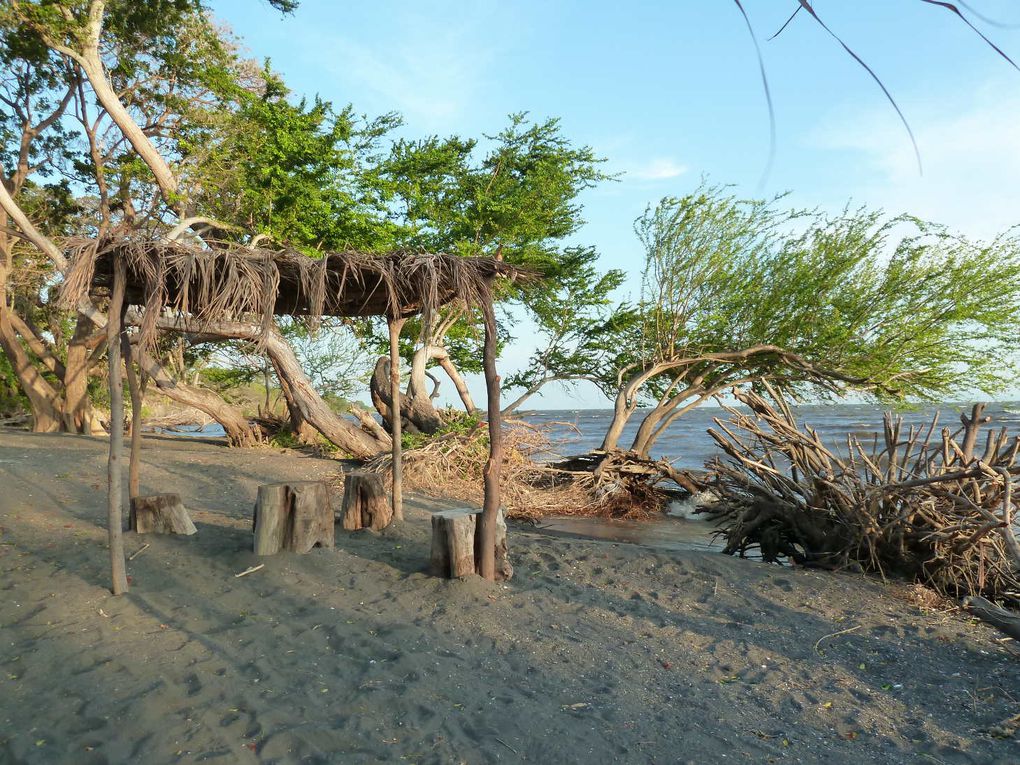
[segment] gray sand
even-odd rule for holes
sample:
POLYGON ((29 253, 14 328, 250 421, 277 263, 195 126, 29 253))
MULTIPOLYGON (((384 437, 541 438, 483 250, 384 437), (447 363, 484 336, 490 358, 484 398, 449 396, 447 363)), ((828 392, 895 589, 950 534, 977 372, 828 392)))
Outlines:
POLYGON ((848 575, 772 567, 708 553, 661 550, 552 536, 512 525, 510 542, 518 575, 507 585, 433 579, 424 573, 429 541, 428 503, 411 498, 407 523, 382 533, 338 534, 336 550, 258 559, 251 553, 250 511, 258 483, 332 476, 339 464, 293 452, 230 449, 208 442, 147 438, 143 488, 181 493, 200 531, 190 539, 126 534, 127 553, 151 544, 129 567, 133 591, 120 599, 109 595, 105 539, 105 442, 92 438, 0 433, 0 762, 7 763, 514 763, 688 762, 1020 763, 1020 740, 993 739, 983 731, 1020 711, 1020 651, 984 627, 955 616, 922 614, 905 596, 908 588, 848 575), (233 575, 261 561, 265 568, 240 580, 233 575))

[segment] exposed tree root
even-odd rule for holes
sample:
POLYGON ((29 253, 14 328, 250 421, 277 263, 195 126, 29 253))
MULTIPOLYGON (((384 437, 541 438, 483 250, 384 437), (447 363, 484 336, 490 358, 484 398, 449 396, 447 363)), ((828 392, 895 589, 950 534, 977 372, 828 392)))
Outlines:
POLYGON ((868 450, 852 434, 841 452, 824 444, 814 429, 799 426, 789 406, 770 389, 769 399, 752 392, 736 394, 752 413, 729 409, 730 421, 715 420, 717 428, 708 431, 730 458, 715 461, 716 480, 713 487, 724 501, 712 509, 726 540, 726 552, 741 555, 756 547, 767 562, 786 556, 799 563, 852 568, 910 577, 953 599, 971 595, 1020 603, 1020 548, 1014 514, 1020 437, 1009 437, 1004 429, 988 432, 977 452, 981 427, 989 421, 979 404, 956 431, 937 431, 938 417, 927 427, 905 429, 902 418, 885 416, 884 439, 868 450))

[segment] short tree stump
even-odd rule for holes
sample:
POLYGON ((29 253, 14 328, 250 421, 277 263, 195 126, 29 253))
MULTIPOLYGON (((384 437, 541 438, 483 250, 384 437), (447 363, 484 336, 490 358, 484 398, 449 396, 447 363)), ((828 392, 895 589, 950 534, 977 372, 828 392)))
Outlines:
POLYGON ((392 507, 388 499, 381 474, 368 471, 352 471, 345 476, 345 480, 342 511, 342 525, 345 530, 352 531, 368 528, 378 531, 389 526, 392 520, 392 507))
POLYGON ((325 484, 318 481, 270 484, 259 486, 254 512, 254 552, 259 555, 272 555, 284 549, 302 554, 306 553, 316 546, 334 548, 334 518, 325 484))
MULTIPOLYGON (((448 578, 460 578, 477 572, 477 553, 479 520, 483 510, 475 508, 456 508, 437 512, 432 515, 432 539, 430 561, 430 570, 433 575, 448 578)), ((497 514, 496 541, 496 579, 509 580, 514 573, 509 558, 507 540, 507 527, 502 509, 497 514)))
POLYGON ((193 535, 197 531, 178 494, 172 493, 133 497, 130 502, 129 521, 129 529, 141 534, 150 533, 193 535))

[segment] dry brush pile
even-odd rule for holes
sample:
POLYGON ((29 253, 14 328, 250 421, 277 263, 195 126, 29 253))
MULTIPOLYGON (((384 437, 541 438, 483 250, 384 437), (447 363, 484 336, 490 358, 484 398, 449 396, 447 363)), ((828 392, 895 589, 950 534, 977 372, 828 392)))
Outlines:
MULTIPOLYGON (((503 464, 501 474, 501 501, 507 517, 528 520, 557 515, 595 515, 613 517, 639 517, 662 510, 671 496, 658 489, 648 475, 650 468, 632 465, 621 473, 616 459, 608 459, 603 466, 572 466, 570 461, 555 463, 544 461, 555 452, 549 433, 550 426, 540 427, 517 420, 503 421, 503 464)), ((450 433, 403 453, 405 485, 413 491, 480 504, 482 500, 482 474, 488 455, 488 434, 483 422, 466 433, 450 433)), ((392 458, 386 453, 369 462, 367 469, 389 473, 392 458)), ((653 471, 659 480, 666 480, 659 471, 653 471)))
POLYGON ((1014 500, 1018 493, 1020 436, 1009 436, 1005 429, 981 430, 991 419, 983 415, 984 405, 976 405, 970 415, 962 414, 960 427, 938 429, 938 416, 927 426, 905 428, 902 418, 886 414, 882 436, 868 447, 851 433, 840 450, 829 448, 812 428, 799 425, 789 405, 770 388, 762 395, 749 391, 736 394, 751 413, 728 407, 729 422, 716 418, 716 427, 708 431, 729 458, 714 460, 715 488, 722 501, 712 509, 730 554, 743 554, 756 547, 767 562, 786 557, 803 564, 855 568, 916 579, 951 597, 976 595, 1020 604, 1020 557, 1014 500))

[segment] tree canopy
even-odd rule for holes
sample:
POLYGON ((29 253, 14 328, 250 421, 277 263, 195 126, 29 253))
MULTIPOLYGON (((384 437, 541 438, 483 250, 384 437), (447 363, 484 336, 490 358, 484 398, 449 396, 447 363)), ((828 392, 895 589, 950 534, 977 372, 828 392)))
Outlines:
POLYGON ((723 187, 703 185, 688 196, 665 198, 639 218, 634 226, 647 254, 637 321, 627 327, 612 366, 617 370, 617 415, 605 445, 613 449, 623 424, 640 404, 651 405, 632 447, 643 453, 678 415, 730 387, 768 381, 778 392, 841 394, 851 389, 886 400, 929 399, 971 391, 996 392, 1015 376, 1016 325, 1020 317, 1020 240, 1010 231, 988 244, 973 243, 940 227, 911 217, 889 218, 875 211, 849 209, 836 216, 782 208, 782 197, 766 200, 740 200, 723 187))

